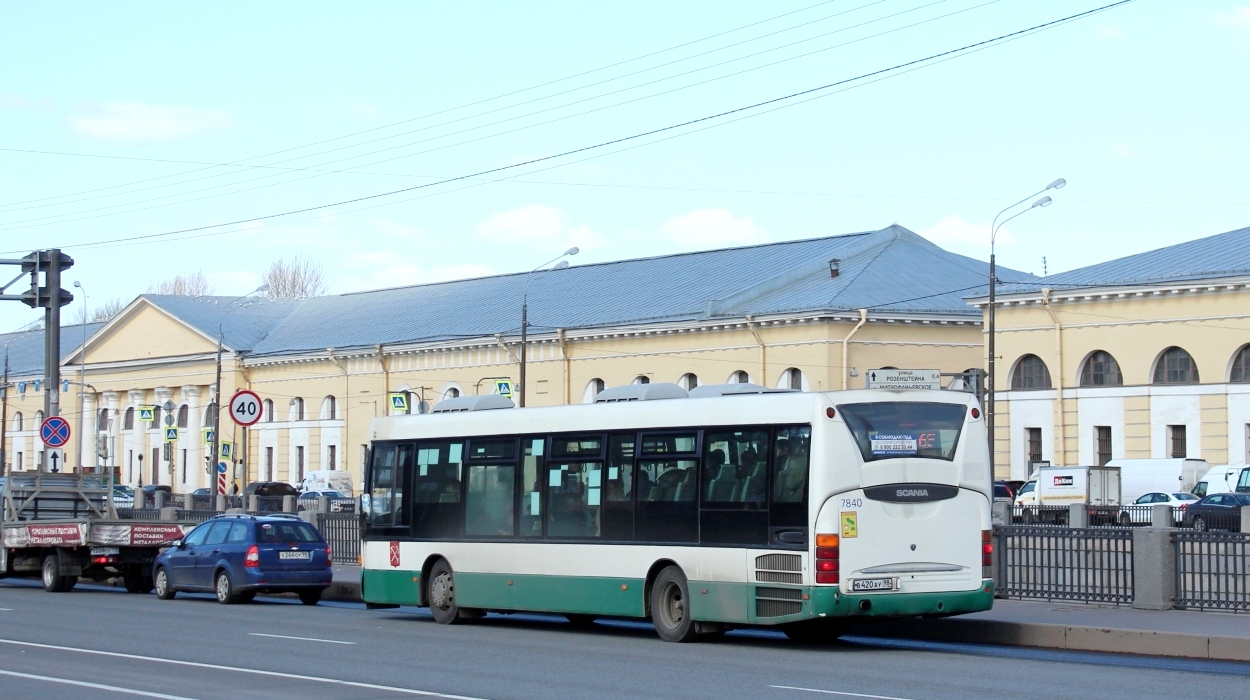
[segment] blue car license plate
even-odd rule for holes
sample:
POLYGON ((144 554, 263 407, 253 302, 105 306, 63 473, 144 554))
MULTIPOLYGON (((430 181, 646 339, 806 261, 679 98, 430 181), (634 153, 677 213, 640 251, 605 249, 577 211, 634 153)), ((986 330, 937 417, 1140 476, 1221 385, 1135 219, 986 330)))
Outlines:
POLYGON ((279 551, 279 560, 310 560, 311 556, 311 553, 306 551, 279 551))

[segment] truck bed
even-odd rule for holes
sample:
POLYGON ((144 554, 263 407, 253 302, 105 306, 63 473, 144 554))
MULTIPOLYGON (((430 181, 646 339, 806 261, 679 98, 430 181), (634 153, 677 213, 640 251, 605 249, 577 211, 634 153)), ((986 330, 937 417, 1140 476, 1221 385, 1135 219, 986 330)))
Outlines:
POLYGON ((4 548, 97 546, 158 547, 181 537, 197 524, 190 522, 164 522, 121 520, 107 520, 92 518, 57 519, 25 522, 5 522, 2 527, 2 542, 4 548))

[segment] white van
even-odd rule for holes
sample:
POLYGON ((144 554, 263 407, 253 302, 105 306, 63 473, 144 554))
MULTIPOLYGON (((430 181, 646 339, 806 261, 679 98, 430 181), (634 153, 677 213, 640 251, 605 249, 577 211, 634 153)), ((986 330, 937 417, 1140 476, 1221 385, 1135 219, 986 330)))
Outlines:
POLYGON ((1205 460, 1199 459, 1169 458, 1156 459, 1112 459, 1106 465, 1121 468, 1121 493, 1123 503, 1132 503, 1143 494, 1155 492, 1175 493, 1180 492, 1192 492, 1202 475, 1208 471, 1209 466, 1205 460))
POLYGON ((317 490, 315 491, 336 490, 349 497, 354 497, 354 492, 352 480, 350 473, 344 470, 325 470, 323 471, 313 471, 306 473, 299 487, 301 491, 317 490))
POLYGON ((1215 466, 1205 473, 1194 487, 1192 493, 1200 498, 1213 494, 1234 492, 1243 478, 1243 472, 1247 472, 1245 464, 1215 466))

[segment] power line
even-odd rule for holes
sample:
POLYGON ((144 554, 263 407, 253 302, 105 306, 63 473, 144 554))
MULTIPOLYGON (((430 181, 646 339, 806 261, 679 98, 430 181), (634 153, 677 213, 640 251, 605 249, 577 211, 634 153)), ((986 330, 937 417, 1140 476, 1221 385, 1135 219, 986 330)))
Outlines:
MULTIPOLYGON (((815 54, 858 43, 908 29, 997 3, 1003 0, 989 0, 984 3, 881 32, 795 56, 677 87, 572 114, 566 115, 543 121, 454 143, 358 165, 352 167, 365 167, 416 156, 469 144, 563 121, 665 95, 736 76, 749 72, 808 57, 815 54)), ((936 0, 924 5, 888 15, 813 37, 710 65, 593 96, 538 110, 455 131, 396 145, 320 163, 319 166, 329 165, 396 150, 428 142, 446 138, 530 117, 636 89, 718 67, 816 39, 847 31, 947 2, 949 0, 936 0)), ((0 230, 15 230, 64 223, 68 223, 97 218, 93 216, 68 219, 64 217, 103 211, 168 199, 259 181, 279 176, 281 173, 264 175, 247 180, 220 184, 204 188, 112 205, 63 214, 57 214, 9 222, 0 230), (61 219, 44 224, 35 224, 31 226, 23 226, 11 225, 46 221, 50 219, 61 219)), ((275 186, 295 183, 329 174, 349 173, 351 169, 323 170, 308 168, 303 170, 315 171, 319 174, 278 182, 271 183, 193 199, 186 199, 171 203, 121 211, 98 216, 112 216, 179 204, 189 203, 206 199, 242 193, 275 186)), ((482 115, 480 114, 449 121, 385 138, 392 138, 452 124, 482 115)), ((364 145, 373 141, 302 156, 278 162, 284 163, 364 145)), ((880 3, 886 0, 878 0, 830 17, 837 16, 880 3)), ((185 184, 218 176, 214 175, 173 184, 185 184)), ((482 113, 487 114, 512 108, 508 107, 482 113)), ((257 167, 272 167, 275 163, 268 166, 254 166, 257 167)), ((20 211, 21 209, 9 210, 20 211)))
POLYGON ((62 248, 80 248, 107 244, 163 238, 180 234, 212 230, 237 225, 326 209, 385 197, 465 180, 545 162, 655 135, 788 101, 873 77, 878 79, 906 68, 915 70, 924 65, 950 59, 960 54, 973 52, 1018 37, 1131 3, 1137 0, 1121 0, 1107 5, 935 54, 857 76, 710 115, 550 155, 411 187, 283 212, 190 228, 81 244, 56 246, 62 248))
MULTIPOLYGON (((188 172, 164 176, 56 196, 0 204, 0 208, 103 191, 172 178, 221 167, 259 167, 241 165, 247 162, 317 146, 395 127, 404 124, 484 104, 635 62, 697 44, 829 4, 837 0, 825 0, 815 4, 670 47, 535 85, 395 122, 319 141, 254 156, 223 164, 210 164, 206 167, 188 172)), ((786 31, 829 18, 825 17, 792 27, 786 31)), ((0 149, 5 151, 30 152, 17 149, 0 149)))

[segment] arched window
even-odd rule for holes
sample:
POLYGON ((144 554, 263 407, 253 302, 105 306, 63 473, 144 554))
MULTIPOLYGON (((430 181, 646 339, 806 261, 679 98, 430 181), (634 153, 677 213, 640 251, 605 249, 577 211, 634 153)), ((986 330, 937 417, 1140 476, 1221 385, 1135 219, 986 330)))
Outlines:
POLYGON ((265 399, 262 404, 263 408, 263 413, 262 417, 264 422, 274 422, 274 406, 273 401, 269 399, 265 399))
POLYGON ((449 399, 456 398, 460 397, 461 393, 460 389, 453 386, 445 389, 442 395, 443 400, 449 399))
POLYGON ((336 398, 332 395, 328 395, 323 400, 320 413, 320 418, 323 420, 333 420, 337 418, 336 403, 336 398))
POLYGON ((605 383, 603 379, 599 378, 591 379, 587 384, 583 394, 583 403, 593 403, 597 395, 605 389, 605 383))
POLYGON ((289 403, 289 415, 288 420, 293 421, 302 421, 305 419, 304 400, 300 397, 293 397, 289 403))
POLYGON ((41 410, 39 410, 34 413, 33 429, 37 430, 42 424, 44 419, 44 412, 41 410))
POLYGON ((128 407, 124 415, 123 428, 125 430, 134 430, 134 423, 135 411, 134 407, 128 407))
POLYGON ((1089 355, 1086 359, 1082 368, 1080 379, 1080 386, 1123 386, 1123 377, 1117 362, 1109 353, 1099 350, 1089 355))
POLYGON ((14 432, 19 432, 24 429, 23 424, 23 414, 20 412, 16 412, 14 416, 12 423, 14 432))
POLYGON ((182 428, 187 428, 189 425, 189 407, 187 404, 183 404, 178 410, 177 419, 177 427, 182 428))
POLYGON ((750 383, 750 379, 749 374, 745 371, 740 370, 732 373, 727 380, 727 383, 750 383))
POLYGON ((110 421, 109 418, 109 410, 106 408, 99 410, 97 414, 97 424, 96 428, 97 432, 103 432, 108 430, 110 421))
MULTIPOLYGON (((217 425, 217 419, 218 413, 216 403, 210 402, 205 411, 203 425, 206 428, 215 428, 217 425)), ((157 420, 153 427, 160 427, 159 414, 159 408, 155 414, 157 420)))
POLYGON ((1250 383, 1250 344, 1242 347, 1234 358, 1230 374, 1230 382, 1246 383, 1250 383))
POLYGON ((803 376, 801 370, 792 367, 785 370, 780 377, 777 388, 799 390, 803 390, 803 376))
POLYGON ((679 379, 678 384, 684 389, 688 391, 695 388, 699 385, 699 381, 697 375, 693 373, 686 373, 679 379))
POLYGON ((1029 354, 1024 356, 1018 361, 1011 378, 1011 389, 1016 390, 1049 389, 1053 387, 1048 369, 1043 361, 1037 355, 1029 354))
POLYGON ((1191 356, 1184 349, 1174 346, 1164 351, 1157 360, 1153 377, 1153 384, 1191 384, 1199 382, 1198 370, 1191 356))
POLYGON ((637 385, 642 385, 649 384, 651 380, 648 376, 644 375, 639 375, 633 380, 632 384, 637 385))

